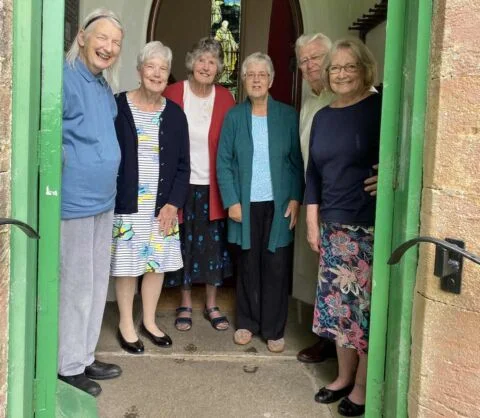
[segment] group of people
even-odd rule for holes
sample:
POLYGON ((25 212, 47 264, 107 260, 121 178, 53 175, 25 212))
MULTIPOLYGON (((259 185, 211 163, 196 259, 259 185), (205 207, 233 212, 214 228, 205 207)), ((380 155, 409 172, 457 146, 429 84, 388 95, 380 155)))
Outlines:
POLYGON ((100 331, 110 274, 114 279, 120 317, 117 338, 123 350, 136 355, 145 351, 133 320, 133 301, 140 276, 143 314, 140 332, 159 347, 172 346, 172 339, 156 325, 155 314, 163 284, 181 286, 181 299, 174 325, 180 332, 192 329, 192 283, 206 284, 204 315, 215 330, 224 331, 231 325, 216 303, 217 289, 233 270, 227 242, 239 246, 234 343, 246 346, 256 334, 264 339, 270 352, 279 353, 285 349, 284 333, 287 319, 291 244, 302 201, 307 209, 308 244, 319 256, 319 271, 312 330, 321 337, 320 343, 299 353, 300 361, 322 360, 328 347, 324 340, 335 340, 339 366, 338 377, 314 396, 318 402, 329 403, 344 398, 338 408, 341 415, 354 416, 364 413, 376 182, 375 169, 378 159, 381 98, 373 86, 376 75, 375 61, 369 50, 357 39, 340 40, 333 44, 323 34, 305 35, 297 40, 296 52, 300 69, 312 91, 301 112, 300 127, 295 109, 273 99, 269 93, 275 73, 271 57, 260 52, 249 55, 242 63, 241 74, 247 99, 237 106, 228 90, 216 84, 224 65, 222 46, 215 38, 201 38, 186 55, 187 80, 168 85, 173 52, 159 41, 150 42, 139 52, 136 65, 140 81, 139 88, 113 96, 123 38, 123 25, 113 12, 99 8, 87 16, 66 57, 64 71, 63 156, 59 357, 58 378, 96 397, 102 390, 96 381, 120 376, 120 366, 97 361, 94 354, 100 331))

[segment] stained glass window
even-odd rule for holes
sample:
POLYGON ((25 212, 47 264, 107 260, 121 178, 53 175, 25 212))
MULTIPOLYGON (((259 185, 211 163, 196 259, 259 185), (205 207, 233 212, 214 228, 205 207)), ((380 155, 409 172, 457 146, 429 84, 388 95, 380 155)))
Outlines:
POLYGON ((238 95, 239 69, 240 32, 241 0, 212 0, 211 13, 211 36, 218 40, 222 46, 224 54, 224 67, 219 79, 218 83, 231 91, 236 99, 238 95))

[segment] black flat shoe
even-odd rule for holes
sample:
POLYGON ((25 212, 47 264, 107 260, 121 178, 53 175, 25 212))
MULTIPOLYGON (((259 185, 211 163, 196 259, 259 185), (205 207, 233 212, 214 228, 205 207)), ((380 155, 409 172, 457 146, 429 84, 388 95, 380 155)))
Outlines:
POLYGON ((144 324, 142 322, 141 330, 152 342, 154 344, 161 347, 168 347, 172 346, 172 341, 170 337, 169 337, 165 332, 163 337, 156 336, 147 330, 144 324))
POLYGON ((117 377, 121 375, 122 369, 118 365, 106 363, 96 360, 90 365, 85 368, 85 374, 87 378, 95 380, 103 380, 112 379, 117 377))
POLYGON ((138 339, 134 342, 129 342, 125 340, 119 328, 117 334, 117 339, 122 349, 132 354, 142 354, 144 351, 144 347, 143 342, 139 339, 138 339))
POLYGON ((315 396, 315 401, 320 403, 327 404, 335 402, 349 394, 353 388, 353 384, 338 390, 331 390, 324 387, 319 390, 315 396))
POLYGON ((359 405, 351 401, 347 396, 342 400, 338 406, 338 413, 343 416, 350 417, 354 417, 363 415, 365 411, 365 405, 359 405))
POLYGON ((100 394, 102 390, 100 385, 86 377, 85 373, 71 376, 66 376, 58 375, 58 378, 66 383, 83 391, 94 397, 96 397, 100 394))

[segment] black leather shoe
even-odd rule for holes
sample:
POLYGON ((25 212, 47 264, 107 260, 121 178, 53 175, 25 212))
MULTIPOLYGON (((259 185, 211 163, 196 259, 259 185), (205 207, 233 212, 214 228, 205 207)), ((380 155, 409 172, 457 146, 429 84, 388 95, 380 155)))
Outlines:
POLYGON ((365 411, 365 405, 359 405, 351 401, 347 396, 342 400, 338 406, 338 413, 343 416, 350 417, 354 417, 363 415, 365 411))
POLYGON ((319 363, 325 360, 330 357, 336 357, 336 353, 335 344, 329 340, 322 338, 317 343, 309 347, 302 350, 297 354, 297 358, 300 362, 309 363, 319 363))
POLYGON ((327 404, 335 402, 347 395, 352 391, 354 385, 350 385, 346 387, 338 390, 331 390, 324 387, 319 390, 315 396, 315 401, 320 403, 327 404))
POLYGON ((90 365, 85 368, 85 375, 90 379, 99 380, 103 380, 112 379, 117 377, 121 375, 122 369, 118 365, 106 363, 96 360, 90 365))
POLYGON ((168 347, 172 346, 172 341, 170 337, 169 337, 165 332, 163 337, 160 337, 156 336, 147 330, 144 324, 142 322, 141 330, 152 342, 154 344, 161 347, 168 347))
POLYGON ((96 397, 102 392, 101 386, 97 383, 91 380, 84 373, 76 375, 70 376, 66 376, 58 375, 58 378, 66 383, 79 389, 89 394, 94 397, 96 397))
POLYGON ((129 342, 125 340, 119 328, 117 334, 117 339, 122 349, 132 354, 142 354, 144 351, 144 347, 143 342, 139 339, 138 339, 134 342, 129 342))

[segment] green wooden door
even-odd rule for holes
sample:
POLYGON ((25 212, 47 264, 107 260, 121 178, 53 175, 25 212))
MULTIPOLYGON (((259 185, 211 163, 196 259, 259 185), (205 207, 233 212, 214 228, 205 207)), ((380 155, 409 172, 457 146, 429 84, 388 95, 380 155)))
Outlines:
POLYGON ((422 180, 423 150, 432 7, 432 0, 390 0, 388 9, 384 99, 383 105, 379 189, 375 237, 374 270, 374 287, 372 299, 372 308, 366 417, 389 417, 402 418, 407 417, 407 400, 409 377, 411 333, 411 314, 417 263, 417 253, 413 251, 406 255, 400 264, 390 268, 387 261, 392 251, 401 243, 418 235, 422 180))
MULTIPOLYGON (((37 136, 39 128, 40 100, 41 34, 41 1, 14 1, 13 6, 13 41, 12 147, 11 216, 27 223, 38 230, 38 147, 37 136)), ((33 417, 34 404, 35 344, 37 277, 37 241, 31 240, 17 228, 11 228, 11 255, 9 317, 8 384, 7 417, 33 417)))
POLYGON ((22 233, 14 229, 11 236, 11 274, 9 335, 8 416, 17 418, 46 417, 97 417, 95 399, 57 380, 59 251, 61 182, 62 96, 64 0, 25 0, 14 2, 14 22, 12 136, 12 216, 28 223, 39 231, 40 237, 39 243, 27 239, 22 233))

